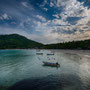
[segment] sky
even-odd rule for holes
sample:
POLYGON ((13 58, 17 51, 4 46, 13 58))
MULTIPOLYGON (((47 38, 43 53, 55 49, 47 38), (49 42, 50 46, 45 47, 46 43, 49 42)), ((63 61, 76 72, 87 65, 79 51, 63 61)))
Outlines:
POLYGON ((29 39, 40 42, 46 44, 55 43, 66 42, 76 40, 81 40, 90 39, 90 0, 0 0, 0 34, 19 34, 24 36, 28 38, 29 39))

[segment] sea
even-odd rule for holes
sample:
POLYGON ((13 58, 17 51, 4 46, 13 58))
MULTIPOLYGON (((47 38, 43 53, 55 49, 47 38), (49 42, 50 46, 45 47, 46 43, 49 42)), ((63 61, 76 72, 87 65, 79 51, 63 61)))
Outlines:
POLYGON ((18 49, 16 50, 10 49, 12 50, 0 50, 0 90, 90 90, 90 51, 88 50, 57 50, 49 50, 41 49, 43 50, 31 49, 26 49, 22 50, 18 49), (60 65, 60 67, 56 67, 46 66, 43 64, 43 61, 48 61, 50 62, 55 61, 59 63, 60 65), (48 55, 46 54, 54 53, 54 55, 48 55), (36 54, 38 53, 44 53, 42 54, 36 54))

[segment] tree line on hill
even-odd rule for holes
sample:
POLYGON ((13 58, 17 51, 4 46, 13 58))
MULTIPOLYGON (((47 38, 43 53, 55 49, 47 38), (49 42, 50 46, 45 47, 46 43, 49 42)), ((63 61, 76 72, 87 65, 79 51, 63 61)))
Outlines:
POLYGON ((39 47, 39 48, 43 46, 43 44, 37 42, 32 40, 30 40, 23 36, 16 34, 12 34, 8 35, 0 35, 0 49, 23 49, 34 48, 39 47))
POLYGON ((49 49, 90 49, 90 38, 89 40, 75 41, 67 42, 55 44, 49 44, 44 46, 44 48, 49 49))
POLYGON ((12 34, 8 35, 0 35, 0 49, 29 49, 34 48, 38 49, 36 48, 45 49, 90 49, 90 38, 89 40, 75 41, 61 43, 53 44, 49 44, 45 45, 32 40, 26 38, 26 37, 16 34, 12 34))

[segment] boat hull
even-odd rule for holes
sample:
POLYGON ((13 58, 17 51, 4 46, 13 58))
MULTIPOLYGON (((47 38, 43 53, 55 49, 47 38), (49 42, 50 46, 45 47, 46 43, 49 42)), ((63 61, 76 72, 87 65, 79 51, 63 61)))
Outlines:
POLYGON ((49 55, 55 55, 53 54, 46 54, 49 55))
POLYGON ((49 66, 56 67, 60 67, 60 64, 48 62, 45 62, 43 61, 44 66, 49 66))
POLYGON ((36 53, 36 55, 43 55, 43 53, 36 53))

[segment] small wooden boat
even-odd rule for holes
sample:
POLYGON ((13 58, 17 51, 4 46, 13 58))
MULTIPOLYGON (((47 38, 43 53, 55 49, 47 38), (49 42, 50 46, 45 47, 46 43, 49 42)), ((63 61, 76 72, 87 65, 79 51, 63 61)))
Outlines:
POLYGON ((58 67, 60 67, 60 64, 57 62, 51 62, 43 61, 43 64, 46 66, 58 67))
POLYGON ((49 55, 54 55, 54 53, 48 53, 50 54, 46 54, 49 55))
POLYGON ((38 55, 43 55, 43 53, 35 53, 38 55))

